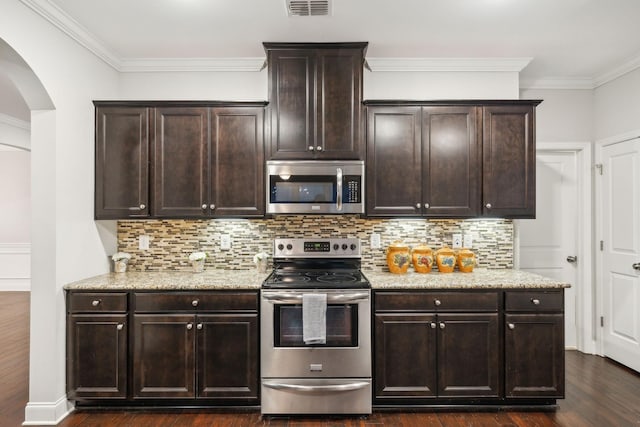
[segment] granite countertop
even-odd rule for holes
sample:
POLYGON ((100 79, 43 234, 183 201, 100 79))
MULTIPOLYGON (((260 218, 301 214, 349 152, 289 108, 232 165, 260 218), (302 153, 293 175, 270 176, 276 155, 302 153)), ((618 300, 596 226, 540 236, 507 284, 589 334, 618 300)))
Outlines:
POLYGON ((553 280, 540 275, 519 270, 506 269, 496 270, 475 268, 471 273, 454 272, 450 273, 444 273, 434 272, 423 274, 410 271, 405 274, 395 274, 388 272, 362 270, 364 274, 371 283, 373 289, 496 289, 511 288, 515 289, 538 288, 569 288, 570 284, 553 280))
POLYGON ((270 272, 260 273, 256 270, 217 270, 213 269, 198 273, 187 271, 141 272, 110 273, 88 278, 65 285, 63 289, 72 290, 244 290, 258 290, 270 272))

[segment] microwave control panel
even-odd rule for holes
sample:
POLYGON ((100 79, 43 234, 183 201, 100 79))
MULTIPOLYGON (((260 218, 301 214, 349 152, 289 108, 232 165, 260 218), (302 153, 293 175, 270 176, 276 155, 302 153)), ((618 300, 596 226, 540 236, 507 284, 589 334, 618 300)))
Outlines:
POLYGON ((361 175, 345 175, 343 178, 343 203, 362 203, 361 190, 361 175))

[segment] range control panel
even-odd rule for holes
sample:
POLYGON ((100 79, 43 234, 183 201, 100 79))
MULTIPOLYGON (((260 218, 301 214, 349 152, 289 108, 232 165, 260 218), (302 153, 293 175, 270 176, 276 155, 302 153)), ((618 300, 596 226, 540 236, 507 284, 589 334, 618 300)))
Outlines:
POLYGON ((360 239, 356 238, 330 238, 326 239, 322 238, 308 238, 283 238, 274 240, 274 258, 361 258, 361 250, 360 239))

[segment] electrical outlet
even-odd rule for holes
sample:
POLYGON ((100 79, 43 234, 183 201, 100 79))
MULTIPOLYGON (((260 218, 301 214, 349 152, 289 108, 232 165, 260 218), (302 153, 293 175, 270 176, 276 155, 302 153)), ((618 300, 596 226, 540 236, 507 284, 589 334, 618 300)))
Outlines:
POLYGON ((370 237, 370 245, 372 249, 379 249, 381 246, 380 234, 378 233, 372 233, 370 237))
POLYGON ((222 234, 220 237, 220 246, 221 250, 230 250, 231 248, 231 238, 229 234, 222 234))
POLYGON ((457 233, 452 235, 452 248, 461 248, 462 246, 462 234, 457 233))
POLYGON ((140 235, 139 238, 139 250, 149 250, 150 243, 150 239, 148 235, 140 235))
POLYGON ((467 232, 464 236, 464 240, 463 245, 464 247, 469 249, 472 248, 473 244, 473 238, 472 234, 468 233, 467 232))

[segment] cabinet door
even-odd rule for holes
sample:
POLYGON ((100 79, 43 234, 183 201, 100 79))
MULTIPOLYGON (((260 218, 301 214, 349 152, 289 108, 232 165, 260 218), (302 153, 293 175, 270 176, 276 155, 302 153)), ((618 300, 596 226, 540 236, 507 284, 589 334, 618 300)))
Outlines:
POLYGON ((127 394, 127 315, 74 314, 68 317, 67 332, 67 395, 70 400, 83 399, 125 399, 127 394))
POLYGON ((366 216, 416 216, 422 213, 421 202, 422 175, 421 168, 422 159, 421 146, 421 107, 367 107, 367 122, 366 203, 366 216))
POLYGON ((210 194, 208 198, 210 202, 210 214, 217 216, 264 216, 265 203, 264 178, 264 150, 263 131, 264 109, 260 107, 237 107, 235 108, 211 108, 211 173, 210 194))
POLYGON ((363 53, 362 49, 319 49, 317 53, 317 75, 316 124, 317 134, 315 140, 315 146, 316 158, 329 159, 363 159, 363 145, 361 137, 362 91, 363 53))
POLYGON ((397 401, 401 399, 419 399, 436 397, 436 331, 435 314, 404 314, 376 313, 374 317, 374 336, 375 340, 374 357, 374 364, 375 368, 374 377, 375 400, 379 402, 397 401))
POLYGON ((293 49, 289 50, 272 50, 268 51, 269 87, 270 139, 270 159, 296 159, 313 158, 315 151, 314 131, 315 111, 315 54, 314 50, 293 49))
POLYGON ((155 113, 153 178, 154 186, 154 217, 203 217, 208 215, 209 202, 207 198, 208 170, 209 163, 208 159, 209 129, 207 108, 156 108, 155 113))
POLYGON ((149 181, 148 165, 149 159, 149 112, 148 108, 98 106, 96 110, 95 163, 95 219, 111 219, 145 217, 149 215, 149 199, 148 195, 149 181))
POLYGON ((505 314, 505 393, 507 398, 524 398, 535 397, 564 398, 564 318, 562 314, 505 314))
POLYGON ((502 363, 499 334, 498 313, 489 314, 438 314, 438 397, 500 397, 502 393, 502 379, 501 375, 502 363))
POLYGON ((516 218, 535 218, 535 138, 534 129, 535 111, 533 106, 525 105, 507 105, 503 106, 483 106, 483 214, 489 216, 516 218))
POLYGON ((198 350, 197 366, 198 390, 198 397, 222 399, 243 400, 251 399, 257 402, 259 395, 259 382, 258 367, 259 355, 258 332, 258 313, 248 313, 246 314, 233 314, 199 315, 197 319, 198 338, 197 342, 198 350))
POLYGON ((195 398, 195 315, 159 315, 150 314, 146 315, 134 314, 133 374, 133 399, 148 398, 195 398))
POLYGON ((423 126, 422 130, 423 156, 422 202, 425 214, 430 217, 474 217, 480 213, 481 174, 481 161, 478 136, 479 120, 478 108, 470 106, 440 107, 423 107, 423 126))

